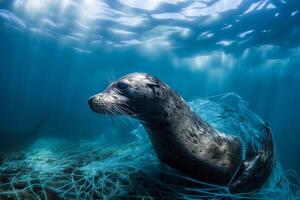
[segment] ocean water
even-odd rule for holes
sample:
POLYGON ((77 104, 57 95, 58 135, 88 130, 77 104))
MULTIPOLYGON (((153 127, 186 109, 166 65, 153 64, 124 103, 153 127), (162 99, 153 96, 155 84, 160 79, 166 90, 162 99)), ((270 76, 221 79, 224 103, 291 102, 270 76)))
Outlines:
MULTIPOLYGON (((240 100, 234 101, 230 98, 225 104, 234 108, 242 105, 254 115, 259 117, 258 122, 267 122, 272 130, 279 164, 267 186, 251 198, 268 199, 295 199, 299 198, 299 182, 296 175, 300 173, 300 122, 300 67, 300 2, 296 0, 176 0, 172 1, 168 0, 118 0, 114 1, 92 0, 0 0, 0 171, 0 199, 116 199, 130 194, 133 197, 155 197, 158 193, 165 197, 176 198, 221 198, 218 194, 224 195, 228 198, 243 198, 229 195, 220 188, 193 192, 171 187, 168 183, 157 182, 156 173, 162 173, 180 177, 176 183, 185 183, 187 178, 165 169, 162 170, 145 133, 137 121, 118 117, 109 118, 92 112, 87 101, 89 97, 105 89, 109 84, 125 74, 135 72, 145 72, 158 77, 179 93, 198 113, 221 129, 227 122, 215 120, 220 100, 214 98, 233 96, 240 100), (145 179, 154 180, 148 183, 145 179)), ((234 122, 238 118, 234 117, 229 122, 234 122)), ((239 109, 236 113, 243 114, 239 109)))

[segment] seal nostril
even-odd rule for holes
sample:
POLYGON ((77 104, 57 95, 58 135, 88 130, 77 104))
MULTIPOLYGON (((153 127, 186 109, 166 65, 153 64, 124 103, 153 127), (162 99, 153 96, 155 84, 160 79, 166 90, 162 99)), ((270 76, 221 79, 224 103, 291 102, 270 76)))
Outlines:
POLYGON ((93 99, 94 98, 89 98, 88 101, 89 106, 92 107, 93 99))

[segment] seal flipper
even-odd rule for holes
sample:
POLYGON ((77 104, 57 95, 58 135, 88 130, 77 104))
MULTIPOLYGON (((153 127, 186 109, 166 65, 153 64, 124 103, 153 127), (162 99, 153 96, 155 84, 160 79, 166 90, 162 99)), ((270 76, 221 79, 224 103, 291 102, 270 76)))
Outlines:
MULTIPOLYGON (((242 164, 232 182, 230 183, 229 188, 230 192, 235 193, 241 193, 254 191, 260 188, 266 181, 271 174, 273 169, 273 164, 274 150, 271 129, 265 124, 264 128, 267 137, 262 149, 253 158, 250 154, 242 164)), ((248 151, 253 152, 253 150, 248 149, 248 151)))

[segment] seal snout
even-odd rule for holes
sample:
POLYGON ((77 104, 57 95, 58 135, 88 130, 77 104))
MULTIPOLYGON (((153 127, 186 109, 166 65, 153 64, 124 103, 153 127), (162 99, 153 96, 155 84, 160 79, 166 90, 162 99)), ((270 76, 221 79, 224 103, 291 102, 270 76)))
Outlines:
POLYGON ((98 109, 96 109, 100 106, 101 107, 99 100, 99 98, 95 95, 93 96, 92 96, 88 99, 88 103, 90 108, 92 111, 97 112, 98 109))
POLYGON ((88 100, 88 105, 89 103, 90 108, 92 108, 93 102, 94 97, 90 97, 88 100))
POLYGON ((110 103, 105 95, 106 94, 100 93, 99 94, 92 96, 88 99, 88 103, 91 110, 98 113, 106 113, 107 110, 111 109, 111 103, 110 103))

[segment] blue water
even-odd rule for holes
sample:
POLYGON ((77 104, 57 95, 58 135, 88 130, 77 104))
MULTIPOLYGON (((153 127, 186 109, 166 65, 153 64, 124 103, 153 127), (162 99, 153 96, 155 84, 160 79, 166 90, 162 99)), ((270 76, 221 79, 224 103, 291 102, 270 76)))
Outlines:
POLYGON ((121 120, 112 120, 91 112, 87 103, 88 97, 103 90, 111 82, 123 75, 133 72, 146 72, 158 77, 169 85, 187 100, 197 97, 204 97, 233 92, 239 95, 248 103, 248 107, 272 128, 276 147, 280 163, 285 170, 292 169, 300 173, 300 148, 299 144, 300 134, 300 89, 300 2, 296 0, 202 0, 196 1, 180 0, 134 1, 124 0, 113 1, 87 0, 14 0, 10 1, 0 0, 0 90, 1 94, 0 107, 0 135, 9 147, 2 146, 3 151, 16 148, 20 150, 36 142, 39 138, 52 137, 69 140, 77 140, 103 137, 109 139, 113 145, 125 143, 133 139, 132 131, 137 127, 138 123, 121 120))

